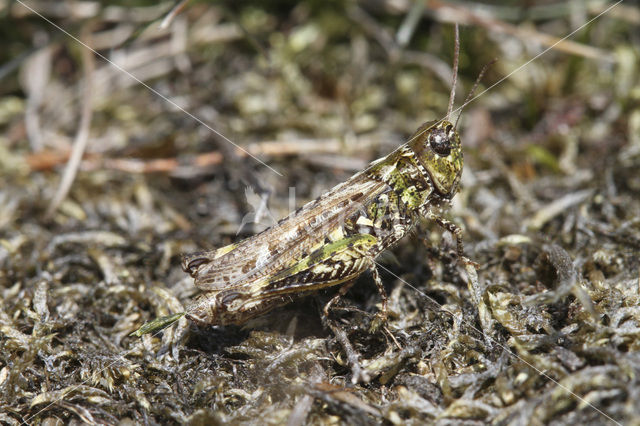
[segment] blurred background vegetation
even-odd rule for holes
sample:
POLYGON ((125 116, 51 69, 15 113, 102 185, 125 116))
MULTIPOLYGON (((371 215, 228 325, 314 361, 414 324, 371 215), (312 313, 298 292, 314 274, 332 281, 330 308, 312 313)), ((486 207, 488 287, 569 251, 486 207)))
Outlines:
POLYGON ((640 307, 640 79, 638 75, 640 8, 634 1, 473 1, 409 0, 206 2, 0 0, 0 421, 7 424, 108 423, 379 423, 632 423, 640 417, 640 307), (367 333, 380 301, 368 275, 344 299, 339 316, 372 381, 354 385, 341 347, 320 323, 320 309, 333 290, 267 314, 246 328, 198 328, 185 321, 157 336, 128 337, 145 320, 181 310, 197 291, 180 267, 180 253, 221 246, 255 233, 402 144, 423 121, 444 118, 451 88, 455 22, 460 25, 461 44, 457 107, 461 104, 483 66, 497 58, 459 120, 466 161, 462 186, 449 215, 465 229, 466 255, 480 264, 477 284, 456 264, 451 237, 428 222, 380 260, 392 273, 381 273, 390 297, 391 318, 383 332, 367 333))

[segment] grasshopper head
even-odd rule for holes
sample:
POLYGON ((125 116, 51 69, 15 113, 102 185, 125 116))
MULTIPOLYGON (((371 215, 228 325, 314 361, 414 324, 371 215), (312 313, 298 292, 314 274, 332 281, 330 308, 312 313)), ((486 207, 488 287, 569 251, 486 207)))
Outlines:
POLYGON ((411 139, 410 146, 415 153, 417 159, 427 173, 437 192, 442 196, 449 198, 456 194, 463 167, 463 154, 459 135, 450 121, 444 121, 426 123, 420 127, 411 139))

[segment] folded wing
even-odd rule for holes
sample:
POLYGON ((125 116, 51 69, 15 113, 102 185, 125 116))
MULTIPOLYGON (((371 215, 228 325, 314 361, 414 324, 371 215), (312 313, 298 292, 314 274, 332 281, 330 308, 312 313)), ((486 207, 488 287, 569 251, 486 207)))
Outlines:
POLYGON ((361 172, 347 181, 337 186, 319 198, 308 203, 300 209, 261 233, 235 244, 214 251, 187 255, 183 261, 183 268, 195 278, 195 285, 204 290, 216 290, 237 287, 275 273, 289 267, 322 245, 328 235, 348 217, 357 212, 368 201, 390 188, 386 183, 373 180, 361 172))

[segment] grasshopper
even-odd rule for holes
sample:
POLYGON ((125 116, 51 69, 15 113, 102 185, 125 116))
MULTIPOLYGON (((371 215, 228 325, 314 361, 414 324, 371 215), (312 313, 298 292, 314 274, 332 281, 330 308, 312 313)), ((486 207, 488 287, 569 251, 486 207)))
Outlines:
MULTIPOLYGON (((412 230, 421 218, 431 219, 456 236, 458 257, 468 262, 463 256, 461 229, 441 216, 442 211, 457 193, 463 167, 462 144, 455 125, 449 121, 453 106, 459 49, 458 31, 456 26, 456 46, 454 64, 454 80, 446 119, 423 124, 406 143, 388 155, 371 163, 367 168, 302 207, 263 232, 239 242, 214 250, 184 255, 182 269, 193 277, 196 286, 203 291, 184 312, 159 318, 144 325, 133 334, 139 336, 168 326, 183 316, 200 325, 240 325, 255 317, 320 289, 341 285, 339 293, 325 305, 324 314, 328 316, 329 309, 353 284, 359 275, 369 269, 382 299, 381 317, 386 319, 387 299, 376 265, 376 258, 385 250, 395 245, 412 230)), ((468 101, 485 71, 485 67, 464 104, 468 101)))

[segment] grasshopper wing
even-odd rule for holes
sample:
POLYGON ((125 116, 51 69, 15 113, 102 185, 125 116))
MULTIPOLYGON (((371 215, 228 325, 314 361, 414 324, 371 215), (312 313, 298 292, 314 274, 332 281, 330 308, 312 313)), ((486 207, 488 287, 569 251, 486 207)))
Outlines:
POLYGON ((195 277, 195 285, 203 290, 219 290, 243 285, 277 273, 289 267, 323 245, 331 232, 340 227, 341 222, 361 209, 369 200, 390 189, 386 183, 372 179, 360 172, 347 181, 338 185, 319 198, 308 203, 273 226, 254 236, 214 251, 194 253, 183 258, 183 269, 195 277))

